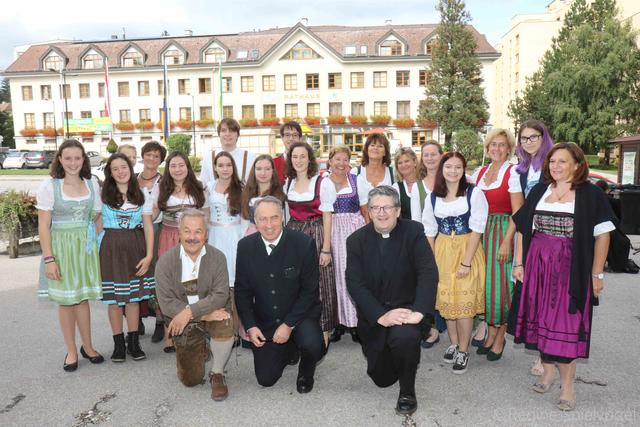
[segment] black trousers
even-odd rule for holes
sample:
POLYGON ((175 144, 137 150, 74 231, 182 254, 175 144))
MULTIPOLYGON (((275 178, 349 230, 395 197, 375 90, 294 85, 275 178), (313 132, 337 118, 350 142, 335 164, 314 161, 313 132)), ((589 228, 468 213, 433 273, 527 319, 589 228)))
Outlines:
POLYGON ((313 377, 317 362, 322 358, 324 344, 322 331, 320 326, 319 319, 305 319, 295 327, 288 342, 284 344, 277 344, 269 341, 259 348, 252 346, 256 379, 260 385, 267 387, 273 386, 280 378, 284 369, 296 351, 300 352, 299 374, 309 378, 313 377))
POLYGON ((367 351, 365 355, 368 363, 367 373, 378 387, 389 387, 399 380, 400 394, 407 394, 415 396, 415 378, 420 359, 420 341, 422 333, 420 325, 400 325, 387 328, 385 341, 383 349, 379 352, 371 350, 367 351))

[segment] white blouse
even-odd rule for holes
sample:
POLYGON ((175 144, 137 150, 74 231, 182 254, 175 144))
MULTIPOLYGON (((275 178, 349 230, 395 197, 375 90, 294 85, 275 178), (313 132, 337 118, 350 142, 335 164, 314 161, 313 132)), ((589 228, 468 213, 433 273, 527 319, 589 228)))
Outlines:
MULTIPOLYGON (((545 201, 552 193, 551 187, 550 185, 536 206, 536 210, 542 211, 564 213, 574 214, 575 208, 575 201, 565 202, 554 202, 550 203, 545 201)), ((615 226, 610 220, 594 225, 593 235, 594 237, 615 230, 615 226)), ((535 230, 535 222, 533 222, 532 229, 535 230)))
MULTIPOLYGON (((361 166, 360 170, 360 174, 358 174, 358 168, 356 167, 352 168, 351 173, 357 175, 357 180, 359 187, 364 188, 364 194, 368 195, 369 191, 374 188, 374 185, 367 180, 366 176, 366 166, 361 166)), ((389 167, 385 166, 385 174, 383 180, 377 185, 385 185, 392 186, 392 179, 389 167)))
MULTIPOLYGON (((288 187, 287 199, 296 202, 309 202, 313 200, 315 195, 315 190, 317 179, 319 179, 319 175, 315 175, 310 180, 307 191, 299 193, 295 190, 296 182, 296 178, 292 178, 290 186, 287 180, 285 184, 285 191, 288 187)), ((319 210, 323 212, 333 212, 333 204, 335 201, 335 196, 332 200, 330 187, 333 187, 333 191, 335 194, 335 188, 332 182, 326 182, 330 180, 325 177, 320 184, 320 203, 319 210)))
MULTIPOLYGON (((459 216, 464 214, 468 211, 467 196, 461 196, 450 202, 445 202, 443 198, 436 197, 435 210, 432 206, 430 196, 425 200, 424 210, 422 216, 422 221, 425 231, 426 237, 435 237, 438 233, 438 225, 435 217, 444 218, 452 216, 459 216)), ((473 231, 479 233, 484 233, 488 214, 488 203, 483 191, 474 186, 471 196, 470 203, 470 209, 469 228, 473 231)))
MULTIPOLYGON (((417 182, 413 185, 410 196, 411 206, 411 219, 415 221, 421 222, 422 218, 423 210, 421 209, 419 187, 417 182)), ((425 202, 424 200, 425 206, 429 202, 429 198, 432 191, 428 187, 422 183, 424 187, 426 193, 425 202)))
MULTIPOLYGON (((152 215, 153 211, 154 201, 153 197, 146 191, 142 190, 145 199, 144 203, 142 207, 142 215, 152 215)), ((119 209, 124 210, 136 209, 138 206, 133 204, 126 200, 119 209)))
MULTIPOLYGON (((52 211, 54 206, 54 193, 53 178, 49 178, 42 182, 36 194, 36 208, 41 210, 52 211)), ((94 195, 93 212, 100 212, 102 207, 101 194, 101 189, 96 177, 92 175, 91 180, 91 184, 93 187, 94 195)), ((62 200, 79 201, 90 199, 90 190, 88 180, 83 179, 88 191, 87 195, 76 197, 71 197, 64 194, 63 188, 61 188, 62 200)))
MULTIPOLYGON (((183 198, 178 197, 173 194, 169 196, 165 206, 170 207, 177 206, 185 204, 195 205, 195 200, 192 196, 187 196, 183 198)), ((157 207, 157 204, 159 196, 159 186, 155 187, 155 185, 152 191, 152 195, 154 207, 157 207)), ((204 205, 200 209, 210 208, 209 196, 206 185, 204 189, 204 194, 205 198, 204 205)))
MULTIPOLYGON (((486 177, 486 171, 485 173, 480 181, 477 185, 481 190, 492 190, 500 187, 502 183, 505 174, 509 166, 513 166, 506 160, 500 168, 497 179, 488 186, 487 186, 485 181, 486 177)), ((508 193, 517 193, 522 191, 519 179, 519 175, 516 171, 515 165, 511 170, 508 185, 508 193)), ((476 184, 479 173, 482 168, 477 168, 474 172, 471 178, 472 183, 476 184)))
MULTIPOLYGON (((348 179, 347 180, 347 185, 338 191, 336 191, 336 187, 334 182, 329 177, 325 177, 321 183, 321 197, 324 192, 326 197, 326 201, 332 205, 330 211, 333 212, 333 205, 335 204, 338 195, 348 194, 352 193, 353 190, 348 179)), ((368 201, 368 193, 361 181, 356 179, 356 184, 359 201, 360 206, 366 205, 368 201)))

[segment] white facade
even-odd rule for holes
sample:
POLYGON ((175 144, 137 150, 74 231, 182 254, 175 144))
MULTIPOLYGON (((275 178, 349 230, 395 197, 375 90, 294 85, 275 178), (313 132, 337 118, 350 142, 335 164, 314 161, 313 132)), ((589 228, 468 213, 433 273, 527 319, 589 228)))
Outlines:
MULTIPOLYGON (((222 76, 231 79, 231 91, 223 94, 223 106, 233 108, 233 117, 240 120, 247 106, 253 106, 255 119, 265 118, 265 106, 275 105, 275 117, 285 118, 292 105, 297 105, 297 115, 300 119, 308 115, 324 118, 319 126, 313 126, 312 139, 320 144, 324 153, 334 144, 347 143, 357 150, 362 140, 361 132, 375 126, 328 125, 325 118, 330 115, 330 103, 341 103, 341 114, 347 117, 358 112, 352 110, 352 103, 364 103, 364 115, 371 116, 380 112, 386 102, 386 115, 391 116, 392 122, 387 127, 391 137, 404 146, 438 136, 437 130, 419 129, 396 129, 392 123, 399 115, 397 109, 399 102, 409 102, 409 117, 416 120, 420 102, 425 96, 425 87, 420 85, 420 72, 429 67, 430 59, 424 56, 403 56, 399 57, 363 56, 347 60, 312 34, 303 26, 298 26, 259 62, 237 62, 223 63, 222 76), (313 59, 282 59, 300 41, 318 55, 313 59), (329 88, 329 73, 341 73, 341 88, 329 88), (363 88, 352 88, 352 73, 363 73, 363 88), (275 86, 274 90, 263 90, 263 76, 274 76, 275 86), (408 86, 397 86, 397 72, 408 72, 408 86), (253 78, 253 91, 242 92, 242 78, 253 78), (309 74, 318 74, 318 88, 306 88, 309 74), (296 89, 285 89, 285 75, 295 75, 296 89), (383 75, 377 74, 374 88, 374 73, 385 73, 386 85, 380 84, 383 75)), ((61 129, 64 106, 59 87, 61 75, 50 71, 9 73, 16 140, 16 147, 24 149, 50 148, 55 142, 51 136, 22 137, 20 131, 26 128, 25 114, 34 114, 36 130, 45 127, 45 113, 55 112, 56 127, 61 129), (50 85, 53 99, 41 99, 41 85, 50 85), (23 86, 31 86, 32 100, 23 100, 23 86)), ((116 124, 120 119, 120 110, 129 110, 132 123, 141 122, 141 110, 149 110, 151 122, 158 123, 163 102, 158 82, 163 80, 162 66, 141 69, 111 68, 109 75, 112 120, 116 124), (139 82, 148 82, 149 95, 139 96, 139 82), (128 96, 119 96, 120 82, 128 82, 128 96)), ((172 121, 180 120, 180 108, 191 108, 195 119, 201 119, 201 107, 210 107, 215 121, 222 117, 218 107, 219 84, 217 64, 170 65, 168 73, 169 91, 168 104, 172 121), (200 93, 200 79, 211 79, 211 93, 200 93), (179 94, 179 80, 188 81, 189 90, 184 94, 179 94)), ((80 118, 85 111, 93 117, 99 117, 105 109, 105 98, 98 96, 98 85, 105 82, 102 68, 91 70, 69 70, 65 77, 71 91, 67 107, 73 118, 80 118), (80 84, 89 85, 89 94, 84 99, 80 97, 80 84)), ((273 153, 281 151, 277 127, 242 128, 239 145, 252 151, 273 153)), ((114 129, 113 137, 117 143, 130 143, 139 147, 149 140, 161 140, 162 131, 155 127, 147 131, 136 130, 123 132, 114 129)), ((496 58, 495 54, 480 55, 485 93, 491 112, 495 81, 493 63, 496 58)), ((196 130, 196 154, 201 155, 205 151, 220 145, 214 128, 196 130)), ((105 153, 108 134, 83 139, 88 149, 105 153)), ((173 129, 172 132, 193 134, 192 130, 173 129)))

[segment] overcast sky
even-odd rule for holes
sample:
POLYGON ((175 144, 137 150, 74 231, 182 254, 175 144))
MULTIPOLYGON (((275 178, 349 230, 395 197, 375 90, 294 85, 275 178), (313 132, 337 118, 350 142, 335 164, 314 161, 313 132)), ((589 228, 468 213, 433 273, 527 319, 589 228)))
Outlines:
MULTIPOLYGON (((157 37, 165 30, 172 35, 183 35, 186 29, 192 30, 194 35, 232 33, 277 27, 292 27, 302 18, 308 18, 308 25, 383 25, 388 18, 395 24, 435 23, 440 20, 435 8, 436 0, 357 0, 343 1, 329 0, 321 1, 282 0, 260 1, 238 0, 224 2, 200 0, 106 0, 101 1, 85 0, 13 0, 3 3, 0 13, 0 70, 9 66, 13 60, 13 48, 18 45, 58 39, 93 40, 108 39, 112 33, 122 35, 124 26, 127 38, 157 37)), ((471 14, 473 24, 494 46, 510 27, 511 18, 517 14, 536 13, 543 12, 550 0, 467 0, 467 8, 471 14)))

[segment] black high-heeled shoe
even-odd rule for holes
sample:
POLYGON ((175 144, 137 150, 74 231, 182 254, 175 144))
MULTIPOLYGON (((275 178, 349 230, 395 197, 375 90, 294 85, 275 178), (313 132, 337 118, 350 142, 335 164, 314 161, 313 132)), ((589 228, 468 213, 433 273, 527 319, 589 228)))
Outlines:
POLYGON ((67 372, 72 372, 76 370, 77 370, 78 365, 78 361, 76 359, 76 362, 72 363, 66 363, 66 361, 68 354, 66 354, 64 359, 63 362, 63 370, 67 372))
POLYGON ((89 356, 85 351, 83 347, 81 345, 80 352, 83 358, 87 359, 93 364, 99 364, 104 362, 104 357, 100 354, 96 352, 98 354, 95 356, 89 356))
POLYGON ((488 351, 487 356, 486 355, 488 361, 498 361, 502 356, 506 346, 506 340, 503 344, 502 351, 501 349, 500 353, 496 353, 490 350, 488 351))

